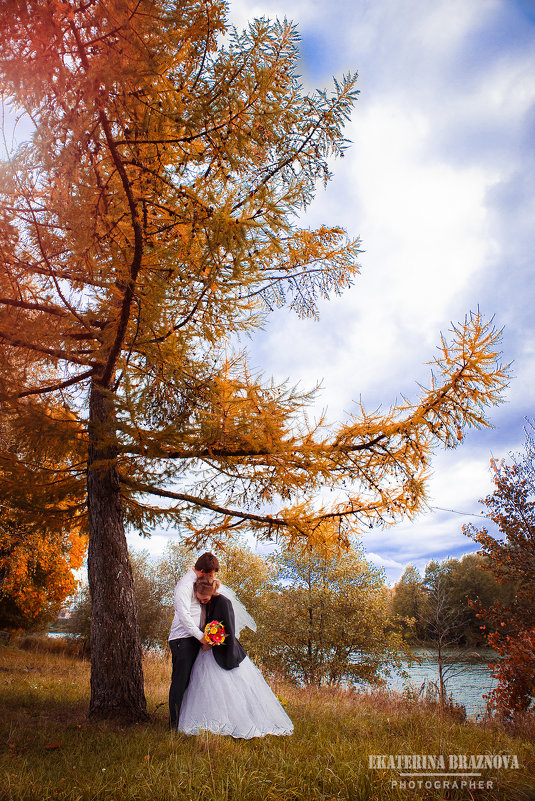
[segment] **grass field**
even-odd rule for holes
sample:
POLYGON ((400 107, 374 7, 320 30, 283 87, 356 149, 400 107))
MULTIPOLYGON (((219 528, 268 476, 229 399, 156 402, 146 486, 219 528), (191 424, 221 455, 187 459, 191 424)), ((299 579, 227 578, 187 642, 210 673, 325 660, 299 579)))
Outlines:
POLYGON ((367 695, 340 691, 302 689, 271 682, 295 724, 295 733, 289 737, 271 737, 246 741, 206 734, 195 737, 168 733, 166 704, 171 664, 163 657, 147 658, 144 667, 150 724, 127 728, 88 721, 89 663, 67 654, 24 650, 4 645, 0 649, 0 707, 1 711, 0 798, 16 801, 124 799, 128 801, 274 801, 281 798, 285 801, 390 801, 394 799, 504 799, 521 801, 535 798, 535 747, 527 736, 511 736, 496 726, 457 721, 437 713, 437 709, 383 693, 367 695), (369 754, 398 755, 517 754, 520 769, 482 770, 485 789, 424 787, 401 788, 399 770, 369 770, 369 754))

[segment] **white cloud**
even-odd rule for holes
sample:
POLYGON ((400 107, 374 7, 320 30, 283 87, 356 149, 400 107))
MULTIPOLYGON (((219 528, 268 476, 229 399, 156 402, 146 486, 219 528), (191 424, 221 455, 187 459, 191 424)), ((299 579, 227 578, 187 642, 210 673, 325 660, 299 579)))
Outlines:
POLYGON ((371 562, 378 567, 385 569, 393 569, 397 572, 403 569, 403 564, 393 559, 385 557, 379 554, 372 552, 366 552, 366 559, 371 562))

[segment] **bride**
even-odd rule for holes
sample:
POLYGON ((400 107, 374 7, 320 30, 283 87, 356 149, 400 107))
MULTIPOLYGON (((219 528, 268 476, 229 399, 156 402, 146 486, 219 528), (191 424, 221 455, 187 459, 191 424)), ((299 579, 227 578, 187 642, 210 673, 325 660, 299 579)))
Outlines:
MULTIPOLYGON (((287 735, 293 733, 293 724, 258 669, 250 659, 236 637, 241 627, 236 625, 234 609, 231 600, 218 592, 219 582, 200 577, 194 584, 194 591, 203 612, 202 619, 206 623, 216 620, 223 624, 227 635, 222 645, 203 646, 195 661, 180 710, 178 729, 187 734, 198 734, 204 730, 245 739, 264 736, 268 734, 287 735)), ((252 618, 245 613, 238 616, 252 622, 252 618)), ((246 612, 239 602, 235 601, 236 605, 246 612)))

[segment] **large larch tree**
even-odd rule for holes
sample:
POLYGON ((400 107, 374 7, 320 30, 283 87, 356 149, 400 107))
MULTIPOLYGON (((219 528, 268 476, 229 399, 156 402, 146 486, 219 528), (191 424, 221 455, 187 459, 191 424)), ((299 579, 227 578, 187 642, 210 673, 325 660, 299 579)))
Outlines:
POLYGON ((357 96, 354 74, 335 82, 332 92, 304 93, 296 75, 297 33, 292 24, 256 20, 241 34, 228 26, 223 0, 17 0, 0 6, 0 73, 5 98, 34 124, 34 135, 7 155, 1 174, 0 263, 0 389, 3 414, 17 433, 17 453, 2 453, 2 492, 43 521, 76 519, 89 533, 88 571, 92 603, 90 714, 142 720, 146 715, 140 648, 124 526, 148 533, 155 524, 172 523, 195 544, 223 542, 229 531, 247 526, 261 537, 278 537, 293 547, 297 542, 342 544, 363 526, 392 522, 425 507, 425 482, 433 444, 456 445, 467 426, 485 424, 483 406, 497 402, 505 380, 496 352, 497 332, 477 314, 468 317, 441 346, 430 385, 419 401, 370 415, 363 409, 341 425, 309 424, 304 410, 311 396, 251 375, 244 357, 231 349, 239 333, 253 330, 273 307, 289 304, 299 315, 317 315, 317 301, 349 286, 357 272, 358 242, 336 227, 305 228, 298 221, 320 181, 329 181, 329 161, 344 150, 343 128, 357 96), (337 501, 329 506, 316 501, 322 486, 338 489, 337 501))

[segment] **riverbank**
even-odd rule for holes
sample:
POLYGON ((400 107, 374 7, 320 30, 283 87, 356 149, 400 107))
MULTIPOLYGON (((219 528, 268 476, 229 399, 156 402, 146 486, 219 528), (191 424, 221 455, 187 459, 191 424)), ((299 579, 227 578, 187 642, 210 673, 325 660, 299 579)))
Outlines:
POLYGON ((476 781, 490 782, 481 796, 490 801, 532 798, 535 793, 535 747, 524 738, 513 736, 493 726, 455 720, 427 704, 417 704, 395 694, 302 689, 276 682, 272 683, 295 725, 294 736, 244 741, 210 735, 190 737, 168 733, 166 704, 171 666, 167 658, 147 658, 144 667, 150 724, 128 728, 88 721, 89 662, 65 653, 41 653, 8 646, 0 647, 0 690, 2 747, 0 757, 0 770, 3 777, 2 801, 82 801, 110 799, 125 801, 276 801, 391 801, 402 798, 469 799, 479 795, 459 778, 457 787, 452 786, 453 779, 403 778, 404 765, 376 761, 375 757, 432 755, 449 760, 451 755, 516 755, 518 768, 496 762, 489 768, 471 771, 482 774, 476 781), (449 788, 424 785, 436 781, 450 781, 449 788), (423 783, 421 787, 401 786, 401 781, 423 783))

